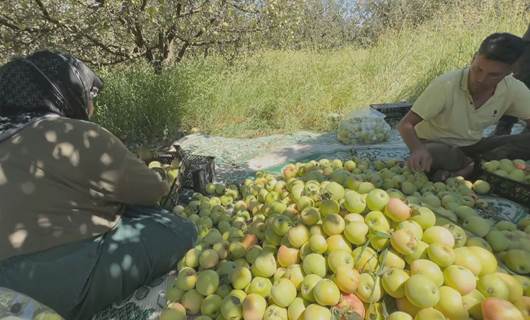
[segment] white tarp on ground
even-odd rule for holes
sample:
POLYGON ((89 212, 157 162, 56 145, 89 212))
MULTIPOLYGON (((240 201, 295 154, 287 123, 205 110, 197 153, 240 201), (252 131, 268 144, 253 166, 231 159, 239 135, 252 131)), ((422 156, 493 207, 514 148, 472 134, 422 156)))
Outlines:
MULTIPOLYGON (((322 156, 341 159, 350 158, 354 155, 371 158, 394 159, 405 159, 408 155, 408 151, 397 130, 393 129, 388 141, 382 144, 368 145, 344 145, 337 140, 335 133, 319 133, 302 131, 291 134, 278 134, 269 136, 245 139, 241 138, 226 138, 218 136, 210 136, 202 134, 192 134, 175 141, 186 151, 200 155, 215 156, 217 180, 221 182, 230 182, 239 181, 257 171, 304 159, 315 158, 322 156)), ((513 133, 517 133, 523 130, 522 125, 518 124, 514 128, 513 133)), ((485 136, 489 136, 495 127, 491 127, 485 130, 485 136)))

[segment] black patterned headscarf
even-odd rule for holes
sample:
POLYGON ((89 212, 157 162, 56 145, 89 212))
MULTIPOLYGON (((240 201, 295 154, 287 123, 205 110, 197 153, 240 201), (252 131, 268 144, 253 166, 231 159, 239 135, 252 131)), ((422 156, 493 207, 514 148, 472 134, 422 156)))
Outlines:
POLYGON ((84 120, 88 120, 88 105, 92 94, 100 90, 103 84, 100 78, 81 61, 69 55, 47 51, 41 51, 24 58, 17 58, 0 67, 0 142, 4 140, 37 119, 53 114, 65 117, 84 120))

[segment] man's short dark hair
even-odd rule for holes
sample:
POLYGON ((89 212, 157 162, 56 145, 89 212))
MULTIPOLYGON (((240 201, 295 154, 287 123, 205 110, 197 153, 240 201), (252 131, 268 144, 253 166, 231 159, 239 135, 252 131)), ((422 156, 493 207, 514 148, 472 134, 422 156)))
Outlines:
POLYGON ((484 39, 477 53, 491 60, 502 62, 510 65, 514 64, 523 53, 528 43, 518 36, 508 33, 493 33, 484 39))

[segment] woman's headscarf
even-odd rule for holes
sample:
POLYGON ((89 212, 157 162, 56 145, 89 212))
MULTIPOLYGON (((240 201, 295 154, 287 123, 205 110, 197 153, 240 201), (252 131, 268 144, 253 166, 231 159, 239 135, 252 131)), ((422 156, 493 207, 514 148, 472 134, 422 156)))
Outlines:
POLYGON ((0 141, 4 140, 35 120, 50 114, 54 114, 65 117, 84 120, 88 119, 88 106, 91 92, 96 92, 101 89, 103 84, 100 78, 81 61, 69 55, 47 51, 41 51, 24 58, 17 58, 0 67, 0 141))

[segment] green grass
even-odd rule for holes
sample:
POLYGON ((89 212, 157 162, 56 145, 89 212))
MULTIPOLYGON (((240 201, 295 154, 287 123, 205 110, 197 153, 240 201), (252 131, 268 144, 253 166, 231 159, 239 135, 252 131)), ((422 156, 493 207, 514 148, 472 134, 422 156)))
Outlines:
POLYGON ((330 129, 331 123, 326 120, 330 112, 345 114, 359 107, 381 102, 413 101, 434 77, 447 71, 462 67, 468 63, 483 38, 492 32, 505 31, 521 35, 526 29, 529 17, 523 14, 524 0, 508 1, 485 1, 481 10, 461 7, 419 27, 406 27, 399 31, 389 30, 371 48, 356 48, 350 47, 332 51, 264 51, 241 59, 233 66, 215 57, 204 60, 186 62, 158 76, 153 76, 148 69, 141 67, 137 70, 105 72, 110 89, 102 98, 103 111, 99 115, 99 121, 110 129, 135 140, 155 140, 165 135, 172 136, 178 130, 187 131, 195 127, 202 132, 218 135, 243 137, 301 130, 325 131, 330 129))

